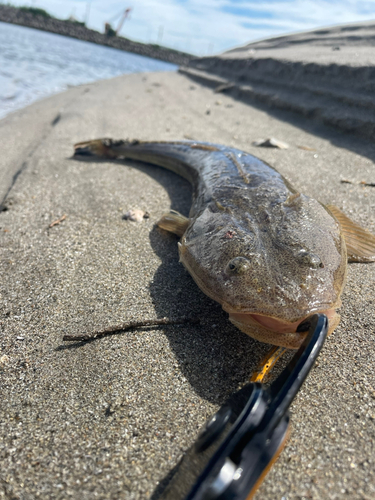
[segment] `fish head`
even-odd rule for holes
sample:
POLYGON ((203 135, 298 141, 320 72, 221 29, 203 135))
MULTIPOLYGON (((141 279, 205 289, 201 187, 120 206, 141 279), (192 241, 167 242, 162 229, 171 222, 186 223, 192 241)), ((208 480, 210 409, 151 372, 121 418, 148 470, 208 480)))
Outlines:
POLYGON ((210 203, 193 219, 179 245, 181 260, 203 292, 222 305, 223 309, 229 313, 230 320, 241 330, 260 341, 297 349, 305 337, 308 325, 303 332, 299 327, 312 313, 323 312, 328 316, 331 332, 337 325, 340 319, 335 309, 340 306, 340 297, 345 281, 347 264, 345 243, 336 220, 323 205, 311 198, 298 193, 276 203, 258 202, 256 206, 248 206, 248 202, 235 200, 230 207, 217 209, 217 203, 210 203))

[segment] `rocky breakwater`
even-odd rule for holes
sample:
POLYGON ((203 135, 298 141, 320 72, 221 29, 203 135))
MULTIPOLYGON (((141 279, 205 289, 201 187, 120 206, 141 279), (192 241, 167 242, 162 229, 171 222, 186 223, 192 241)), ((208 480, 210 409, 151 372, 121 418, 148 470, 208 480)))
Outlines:
POLYGON ((375 60, 374 56, 375 34, 375 21, 370 22, 336 26, 329 28, 272 38, 233 49, 217 56, 198 58, 191 60, 187 68, 181 68, 180 71, 194 78, 232 94, 239 98, 260 101, 274 108, 280 108, 298 112, 311 119, 337 127, 345 131, 373 139, 375 132, 375 60))
POLYGON ((0 5, 0 21, 29 27, 58 34, 75 38, 93 43, 99 44, 153 58, 179 65, 188 65, 193 56, 189 54, 156 45, 138 43, 122 37, 112 36, 107 36, 96 31, 86 28, 83 24, 66 20, 62 20, 32 13, 15 7, 4 5, 0 5))

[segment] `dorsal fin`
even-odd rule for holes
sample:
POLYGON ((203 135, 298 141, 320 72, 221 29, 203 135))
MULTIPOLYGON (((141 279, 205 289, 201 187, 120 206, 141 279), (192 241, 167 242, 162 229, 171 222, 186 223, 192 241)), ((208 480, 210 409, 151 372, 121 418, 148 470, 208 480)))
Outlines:
POLYGON ((339 223, 341 231, 344 237, 347 249, 348 259, 351 262, 371 262, 375 261, 375 236, 354 222, 339 209, 333 205, 327 205, 327 208, 339 223))

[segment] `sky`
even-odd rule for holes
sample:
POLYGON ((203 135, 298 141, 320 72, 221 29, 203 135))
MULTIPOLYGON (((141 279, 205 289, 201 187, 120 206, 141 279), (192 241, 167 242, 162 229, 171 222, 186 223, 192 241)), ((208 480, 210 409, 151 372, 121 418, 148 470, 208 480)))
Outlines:
POLYGON ((218 53, 257 40, 283 34, 313 29, 325 26, 369 20, 375 20, 375 0, 289 0, 257 0, 89 0, 0 0, 0 3, 10 3, 14 5, 23 5, 43 8, 56 17, 67 18, 72 15, 79 21, 86 21, 88 27, 103 32, 104 23, 109 21, 116 29, 122 14, 126 8, 131 8, 130 16, 124 23, 119 35, 145 43, 156 43, 200 56, 218 53))

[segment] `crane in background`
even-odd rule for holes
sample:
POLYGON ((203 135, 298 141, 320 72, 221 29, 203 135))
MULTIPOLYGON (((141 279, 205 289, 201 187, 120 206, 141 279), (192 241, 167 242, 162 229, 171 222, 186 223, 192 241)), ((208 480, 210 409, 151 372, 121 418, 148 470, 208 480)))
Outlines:
POLYGON ((104 31, 105 35, 110 36, 117 36, 121 29, 126 19, 129 15, 132 9, 133 8, 129 7, 112 18, 111 17, 110 21, 105 23, 105 29, 104 31), (114 30, 111 25, 110 22, 114 22, 113 21, 122 13, 117 29, 114 30))

